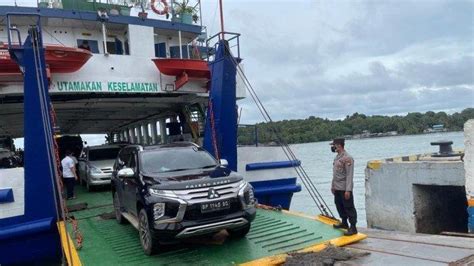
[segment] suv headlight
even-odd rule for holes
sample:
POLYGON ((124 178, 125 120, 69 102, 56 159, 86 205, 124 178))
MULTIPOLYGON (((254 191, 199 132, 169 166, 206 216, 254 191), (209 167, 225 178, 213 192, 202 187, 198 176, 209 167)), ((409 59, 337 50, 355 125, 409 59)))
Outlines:
POLYGON ((254 191, 253 186, 252 188, 249 184, 250 188, 244 192, 244 198, 245 202, 247 205, 251 205, 255 204, 255 200, 254 191))
POLYGON ((164 216, 166 207, 166 204, 164 203, 155 203, 153 207, 153 210, 154 220, 157 220, 164 216))
POLYGON ((162 190, 153 188, 149 188, 149 193, 152 195, 163 197, 170 198, 177 198, 177 196, 173 191, 169 190, 162 190))

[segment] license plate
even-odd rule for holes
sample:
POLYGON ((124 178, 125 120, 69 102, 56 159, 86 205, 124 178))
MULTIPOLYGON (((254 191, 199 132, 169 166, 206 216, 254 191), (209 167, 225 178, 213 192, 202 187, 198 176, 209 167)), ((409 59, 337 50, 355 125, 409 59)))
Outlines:
POLYGON ((231 208, 230 207, 230 200, 225 200, 221 201, 218 201, 206 203, 202 203, 201 206, 201 212, 204 213, 217 211, 227 209, 231 208))

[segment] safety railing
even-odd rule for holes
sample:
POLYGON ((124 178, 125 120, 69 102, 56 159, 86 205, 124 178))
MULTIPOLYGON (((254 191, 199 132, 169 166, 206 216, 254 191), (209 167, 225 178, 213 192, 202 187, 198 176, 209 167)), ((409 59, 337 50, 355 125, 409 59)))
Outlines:
POLYGON ((241 57, 240 56, 240 33, 228 32, 220 32, 210 37, 206 40, 206 48, 208 52, 207 60, 211 62, 214 58, 215 51, 217 51, 217 47, 222 40, 225 40, 227 44, 229 49, 232 53, 232 54, 237 55, 236 59, 239 61, 241 57))
POLYGON ((15 17, 31 17, 36 18, 35 26, 38 27, 39 33, 41 33, 41 19, 40 15, 32 13, 31 14, 27 13, 9 13, 6 15, 7 23, 7 31, 8 49, 19 48, 21 48, 23 44, 21 37, 21 33, 19 29, 12 22, 12 18, 15 17), (18 41, 18 45, 14 42, 12 34, 14 32, 18 41))

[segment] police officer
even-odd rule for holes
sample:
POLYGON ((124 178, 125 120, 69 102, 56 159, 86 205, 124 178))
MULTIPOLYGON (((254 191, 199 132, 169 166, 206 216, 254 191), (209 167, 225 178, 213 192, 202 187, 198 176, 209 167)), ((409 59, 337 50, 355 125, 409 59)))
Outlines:
POLYGON ((343 234, 347 236, 357 234, 356 224, 357 222, 357 215, 353 198, 353 183, 354 161, 352 157, 344 150, 345 140, 342 138, 335 138, 331 144, 330 142, 332 152, 338 152, 333 163, 333 179, 332 181, 331 190, 335 198, 335 204, 342 221, 340 224, 334 225, 334 228, 341 229, 349 229, 343 234), (350 226, 349 228, 348 220, 349 220, 350 226))

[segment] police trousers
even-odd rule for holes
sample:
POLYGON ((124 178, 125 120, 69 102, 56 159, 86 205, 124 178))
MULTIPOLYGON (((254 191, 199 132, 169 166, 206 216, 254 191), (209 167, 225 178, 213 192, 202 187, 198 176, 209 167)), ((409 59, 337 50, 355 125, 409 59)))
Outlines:
POLYGON ((348 219, 350 223, 350 224, 354 226, 356 225, 357 221, 357 213, 354 204, 354 199, 352 191, 350 194, 350 198, 346 200, 344 196, 345 192, 345 191, 336 190, 334 194, 335 198, 335 204, 339 215, 342 220, 343 223, 346 223, 348 219))

